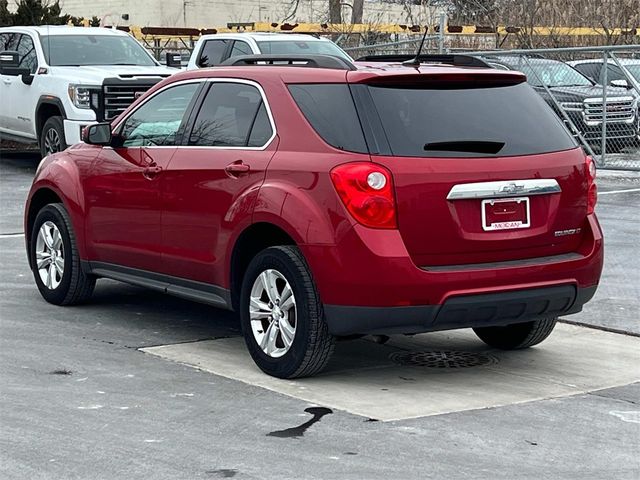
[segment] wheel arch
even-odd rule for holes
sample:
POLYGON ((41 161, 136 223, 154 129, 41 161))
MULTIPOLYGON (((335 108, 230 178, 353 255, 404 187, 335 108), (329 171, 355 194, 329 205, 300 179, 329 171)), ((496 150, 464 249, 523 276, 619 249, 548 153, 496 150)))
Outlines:
MULTIPOLYGON (((57 203, 64 203, 60 195, 52 189, 48 187, 42 187, 33 193, 28 204, 25 219, 25 240, 28 251, 31 240, 32 231, 38 212, 48 204, 57 203)), ((31 261, 31 255, 27 254, 30 268, 32 268, 31 261)))
POLYGON ((283 228, 273 223, 265 222, 258 222, 250 225, 242 231, 234 243, 229 263, 229 276, 232 308, 236 311, 238 311, 240 292, 244 275, 252 259, 261 251, 272 246, 283 245, 297 245, 297 243, 292 235, 283 228))
POLYGON ((50 117, 55 116, 60 116, 64 119, 68 118, 63 104, 59 98, 50 96, 41 96, 37 103, 35 120, 36 118, 36 135, 39 140, 43 126, 50 117))

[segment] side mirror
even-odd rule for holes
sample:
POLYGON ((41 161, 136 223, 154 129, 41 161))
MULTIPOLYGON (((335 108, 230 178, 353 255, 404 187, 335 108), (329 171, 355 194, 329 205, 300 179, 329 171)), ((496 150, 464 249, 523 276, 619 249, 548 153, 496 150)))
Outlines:
POLYGON ((612 80, 609 84, 615 87, 619 87, 629 89, 631 88, 629 84, 626 79, 621 79, 617 80, 612 80))
POLYGON ((10 76, 21 76, 23 82, 27 85, 32 85, 34 77, 28 68, 21 68, 20 65, 19 53, 16 51, 4 51, 0 53, 0 74, 10 76))
POLYGON ((181 68, 182 66, 182 55, 179 53, 167 53, 166 56, 166 65, 167 67, 176 68, 181 68))
POLYGON ((101 123, 92 124, 84 128, 82 138, 83 142, 92 145, 110 146, 112 141, 111 123, 105 122, 101 123))

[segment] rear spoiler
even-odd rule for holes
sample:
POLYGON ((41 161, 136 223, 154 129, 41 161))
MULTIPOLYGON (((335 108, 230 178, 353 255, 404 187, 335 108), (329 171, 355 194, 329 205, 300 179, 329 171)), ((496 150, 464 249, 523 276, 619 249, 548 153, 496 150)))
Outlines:
POLYGON ((381 86, 407 88, 489 88, 515 85, 526 82, 526 76, 519 72, 494 70, 490 72, 482 71, 442 72, 417 71, 413 69, 406 68, 406 73, 399 68, 382 75, 376 73, 363 70, 348 73, 348 82, 354 84, 366 84, 374 86, 381 86))
MULTIPOLYGON (((420 54, 418 60, 422 63, 436 63, 464 67, 491 68, 486 62, 474 56, 457 54, 420 54)), ((370 55, 361 57, 356 60, 360 62, 391 63, 400 63, 412 60, 417 56, 410 54, 384 54, 382 55, 370 55)))

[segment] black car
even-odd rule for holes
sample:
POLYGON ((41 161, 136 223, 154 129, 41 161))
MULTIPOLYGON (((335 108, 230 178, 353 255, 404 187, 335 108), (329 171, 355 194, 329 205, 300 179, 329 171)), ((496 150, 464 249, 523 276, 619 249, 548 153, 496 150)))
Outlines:
MULTIPOLYGON (((599 151, 601 147, 603 111, 603 87, 598 85, 569 65, 555 60, 532 57, 499 55, 501 56, 483 56, 482 59, 491 66, 498 69, 522 71, 527 77, 528 81, 553 109, 560 118, 564 120, 560 107, 564 111, 594 151, 599 151)), ((637 141, 639 119, 637 98, 625 88, 609 86, 606 90, 607 99, 606 124, 607 152, 618 151, 627 146, 634 145, 637 141)))

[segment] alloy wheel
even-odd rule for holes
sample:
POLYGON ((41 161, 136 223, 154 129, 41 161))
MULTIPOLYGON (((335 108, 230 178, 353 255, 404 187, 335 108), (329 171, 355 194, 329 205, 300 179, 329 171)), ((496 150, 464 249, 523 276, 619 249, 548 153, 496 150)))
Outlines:
POLYGON ((44 142, 45 150, 47 155, 51 154, 56 153, 62 150, 61 145, 61 139, 59 134, 55 128, 49 128, 45 134, 44 142))
POLYGON ((288 281, 281 273, 274 269, 266 269, 256 279, 251 290, 249 310, 251 327, 255 340, 264 353, 273 358, 280 358, 288 352, 293 342, 296 333, 297 319, 296 303, 293 291, 288 281))
POLYGON ((62 280, 64 272, 64 252, 62 236, 57 226, 52 221, 45 221, 40 228, 36 241, 35 253, 36 261, 36 267, 43 284, 50 290, 55 290, 60 284, 62 280))

